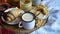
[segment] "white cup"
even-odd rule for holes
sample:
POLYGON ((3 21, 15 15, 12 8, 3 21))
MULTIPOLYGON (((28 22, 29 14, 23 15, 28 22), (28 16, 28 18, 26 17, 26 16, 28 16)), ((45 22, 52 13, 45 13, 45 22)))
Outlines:
POLYGON ((23 27, 25 29, 29 30, 29 29, 33 29, 35 25, 35 18, 34 15, 32 13, 24 13, 22 17, 22 21, 21 21, 18 26, 19 26, 19 28, 22 28, 23 27), (26 20, 25 17, 26 17, 26 20), (29 17, 29 16, 31 16, 29 17), (33 17, 32 17, 33 16, 33 17), (29 19, 30 18, 30 19, 29 19), (22 24, 22 25, 21 25, 22 24))

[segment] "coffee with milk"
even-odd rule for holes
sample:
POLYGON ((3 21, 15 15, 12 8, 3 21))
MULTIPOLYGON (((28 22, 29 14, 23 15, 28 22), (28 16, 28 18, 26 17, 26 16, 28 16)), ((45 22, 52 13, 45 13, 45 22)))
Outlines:
POLYGON ((22 17, 23 20, 26 21, 32 21, 34 17, 31 13, 25 13, 22 17))

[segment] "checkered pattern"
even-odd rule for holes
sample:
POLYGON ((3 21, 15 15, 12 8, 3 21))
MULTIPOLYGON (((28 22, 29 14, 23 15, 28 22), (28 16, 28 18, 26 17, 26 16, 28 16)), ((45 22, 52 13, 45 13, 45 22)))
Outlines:
MULTIPOLYGON (((16 34, 14 32, 4 27, 3 23, 2 25, 1 14, 5 11, 1 12, 0 10, 0 34, 16 34)), ((5 4, 7 7, 7 9, 12 7, 7 3, 3 1, 5 0, 0 0, 1 1, 3 2, 0 2, 1 4, 5 4)))

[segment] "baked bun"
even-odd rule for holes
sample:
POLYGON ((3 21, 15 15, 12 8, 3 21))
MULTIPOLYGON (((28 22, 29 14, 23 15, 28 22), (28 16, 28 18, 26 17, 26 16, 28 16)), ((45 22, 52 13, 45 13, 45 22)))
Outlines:
POLYGON ((9 17, 13 20, 15 18, 14 15, 8 13, 7 16, 8 17, 9 17))
POLYGON ((37 18, 37 19, 41 20, 42 19, 46 19, 48 15, 48 11, 46 7, 45 6, 41 4, 42 5, 40 5, 36 7, 37 9, 36 8, 37 12, 34 14, 38 16, 36 16, 37 18))
POLYGON ((6 22, 8 22, 12 21, 19 16, 20 13, 18 8, 16 8, 12 10, 7 13, 6 18, 6 22))
POLYGON ((13 17, 18 17, 18 16, 20 13, 18 8, 14 9, 8 12, 11 13, 13 15, 15 16, 13 17))
POLYGON ((36 16, 38 20, 39 19, 40 20, 45 16, 41 13, 36 16))
POLYGON ((45 6, 41 4, 42 5, 37 6, 37 11, 39 11, 45 15, 48 15, 48 11, 46 7, 45 6))
POLYGON ((6 23, 8 23, 13 20, 9 17, 8 18, 7 16, 6 23))

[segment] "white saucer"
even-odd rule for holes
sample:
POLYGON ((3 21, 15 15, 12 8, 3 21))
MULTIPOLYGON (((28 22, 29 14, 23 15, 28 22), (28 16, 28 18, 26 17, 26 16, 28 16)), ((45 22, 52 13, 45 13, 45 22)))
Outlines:
MULTIPOLYGON (((19 17, 15 19, 15 20, 8 23, 6 24, 13 25, 18 24, 20 22, 20 18, 19 17)), ((11 10, 16 9, 14 8, 10 8, 4 11, 5 12, 9 12, 11 10)), ((4 23, 5 21, 5 20, 2 15, 1 17, 3 21, 4 23)), ((23 13, 22 11, 21 13, 23 13)))

